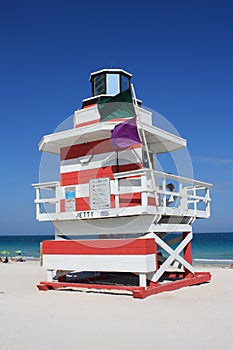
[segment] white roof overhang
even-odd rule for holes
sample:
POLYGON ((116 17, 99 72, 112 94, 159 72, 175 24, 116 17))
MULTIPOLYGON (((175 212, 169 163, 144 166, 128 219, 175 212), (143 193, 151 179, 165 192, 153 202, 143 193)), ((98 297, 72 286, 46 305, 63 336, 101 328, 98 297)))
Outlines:
POLYGON ((39 149, 40 151, 58 154, 60 153, 60 148, 71 146, 75 144, 82 144, 88 142, 109 138, 110 138, 111 134, 112 127, 112 123, 99 123, 97 124, 71 129, 56 133, 44 136, 39 144, 39 149))
MULTIPOLYGON (((75 144, 82 144, 88 142, 109 138, 110 138, 111 134, 111 130, 119 123, 111 122, 105 122, 101 123, 98 123, 88 126, 66 130, 61 132, 56 133, 44 136, 39 144, 39 150, 45 152, 56 154, 60 154, 60 149, 64 147, 71 146, 75 144)), ((142 127, 144 130, 149 149, 155 153, 159 153, 170 152, 175 150, 186 146, 186 140, 180 137, 153 126, 143 123, 142 122, 142 127)))
POLYGON ((160 153, 164 153, 173 151, 181 148, 186 147, 186 140, 176 135, 163 130, 157 127, 143 123, 142 122, 142 127, 144 131, 148 146, 151 151, 157 154, 160 153))

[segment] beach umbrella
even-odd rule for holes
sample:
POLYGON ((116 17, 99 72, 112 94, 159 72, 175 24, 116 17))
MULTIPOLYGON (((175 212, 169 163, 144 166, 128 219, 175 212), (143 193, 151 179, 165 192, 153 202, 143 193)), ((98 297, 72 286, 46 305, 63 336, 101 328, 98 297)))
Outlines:
POLYGON ((23 250, 19 249, 14 251, 16 252, 16 253, 20 255, 24 254, 23 250))
POLYGON ((1 254, 5 255, 9 255, 11 253, 7 250, 3 250, 2 252, 1 250, 1 254))

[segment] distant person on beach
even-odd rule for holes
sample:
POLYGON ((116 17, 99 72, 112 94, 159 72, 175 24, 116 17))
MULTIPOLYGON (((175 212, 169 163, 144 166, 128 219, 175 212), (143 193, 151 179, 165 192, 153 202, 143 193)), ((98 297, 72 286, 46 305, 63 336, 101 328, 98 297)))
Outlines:
POLYGON ((24 262, 24 261, 21 255, 19 255, 16 259, 15 261, 18 262, 24 262))
POLYGON ((4 263, 8 263, 8 257, 6 256, 3 262, 4 263))

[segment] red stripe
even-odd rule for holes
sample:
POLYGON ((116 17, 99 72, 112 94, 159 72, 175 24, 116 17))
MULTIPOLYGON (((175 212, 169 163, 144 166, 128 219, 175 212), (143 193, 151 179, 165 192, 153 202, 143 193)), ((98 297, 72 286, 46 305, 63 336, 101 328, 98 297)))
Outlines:
POLYGON ((77 255, 90 255, 88 254, 97 255, 138 255, 155 254, 156 248, 154 239, 117 239, 113 240, 109 239, 105 240, 101 239, 99 240, 85 240, 81 241, 67 240, 43 241, 41 250, 42 254, 53 255, 51 254, 68 255, 74 254, 77 255))
MULTIPOLYGON (((109 152, 116 152, 116 150, 111 146, 110 139, 104 139, 96 141, 65 147, 61 148, 60 155, 60 161, 64 160, 81 157, 90 154, 103 154, 109 152)), ((135 144, 126 149, 131 149, 140 148, 142 144, 135 144)))
POLYGON ((136 206, 141 205, 141 194, 139 191, 139 193, 121 194, 120 193, 119 199, 120 203, 120 207, 136 206))
POLYGON ((63 200, 60 200, 60 212, 65 212, 65 199, 61 199, 63 200))
POLYGON ((96 103, 88 105, 87 105, 82 108, 82 109, 86 109, 97 105, 96 103))
POLYGON ((143 168, 141 163, 131 163, 133 164, 128 164, 116 166, 110 166, 101 168, 97 168, 79 171, 70 172, 66 173, 61 173, 60 176, 60 182, 61 186, 65 186, 78 184, 82 184, 89 183, 90 180, 96 178, 109 177, 112 181, 115 173, 117 173, 135 170, 143 168))
POLYGON ((83 211, 90 210, 89 197, 85 197, 81 198, 76 198, 76 211, 83 211))
MULTIPOLYGON (((82 123, 79 123, 75 124, 75 128, 77 128, 90 125, 100 123, 100 119, 96 119, 94 120, 82 123)), ((120 123, 124 121, 128 120, 128 118, 123 118, 125 119, 119 118, 115 119, 112 119, 108 121, 111 122, 118 122, 120 123)), ((107 120, 106 122, 108 122, 107 120)))
POLYGON ((100 120, 98 119, 90 121, 87 122, 81 123, 75 125, 75 128, 77 128, 90 125, 95 124, 100 122, 100 120))
POLYGON ((156 201, 154 197, 148 197, 148 205, 155 206, 156 205, 156 201))
MULTIPOLYGON (((96 119, 92 120, 88 121, 90 122, 79 123, 75 124, 75 128, 82 128, 80 127, 94 124, 100 123, 100 119, 96 119)), ((124 118, 125 119, 119 118, 117 119, 112 119, 108 121, 115 123, 120 123, 124 120, 127 120, 124 118)), ((108 122, 107 120, 106 122, 108 122)))
POLYGON ((102 139, 104 140, 100 140, 87 143, 79 144, 62 148, 61 147, 60 156, 61 161, 64 160, 75 158, 87 155, 88 154, 92 154, 94 150, 94 154, 99 154, 109 152, 113 152, 114 150, 111 145, 110 143, 110 139, 102 139))

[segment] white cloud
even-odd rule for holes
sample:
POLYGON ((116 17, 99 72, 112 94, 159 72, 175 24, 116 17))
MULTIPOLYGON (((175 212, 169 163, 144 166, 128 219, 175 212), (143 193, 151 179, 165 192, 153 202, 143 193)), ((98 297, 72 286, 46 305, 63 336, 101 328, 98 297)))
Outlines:
POLYGON ((232 159, 230 158, 222 158, 206 157, 194 157, 195 160, 203 163, 206 163, 214 165, 222 165, 233 164, 233 157, 232 159))

